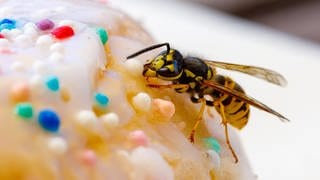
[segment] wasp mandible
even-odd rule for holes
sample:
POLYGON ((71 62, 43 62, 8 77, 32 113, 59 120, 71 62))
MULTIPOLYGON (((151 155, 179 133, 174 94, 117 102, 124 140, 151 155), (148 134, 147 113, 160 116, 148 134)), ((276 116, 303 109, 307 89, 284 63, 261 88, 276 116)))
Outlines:
POLYGON ((193 103, 202 103, 197 119, 193 127, 189 137, 190 141, 194 144, 194 136, 197 128, 201 120, 206 106, 213 106, 221 116, 226 139, 226 143, 232 154, 237 164, 238 158, 229 140, 228 127, 229 124, 237 129, 241 129, 247 124, 250 113, 250 105, 272 114, 280 118, 281 121, 289 121, 286 117, 277 112, 259 101, 245 94, 245 92, 240 85, 227 76, 221 75, 216 72, 216 68, 220 68, 244 73, 267 81, 280 86, 286 86, 287 82, 283 76, 275 71, 259 67, 221 62, 201 59, 196 57, 189 56, 185 57, 177 50, 171 49, 169 43, 161 43, 143 49, 127 57, 128 60, 146 52, 165 46, 166 50, 163 51, 154 58, 149 60, 144 66, 142 75, 148 78, 152 77, 171 82, 173 83, 167 85, 155 84, 148 84, 149 87, 156 88, 171 88, 180 94, 185 92, 190 94, 190 98, 193 103), (211 99, 205 98, 205 96, 210 96, 211 99))

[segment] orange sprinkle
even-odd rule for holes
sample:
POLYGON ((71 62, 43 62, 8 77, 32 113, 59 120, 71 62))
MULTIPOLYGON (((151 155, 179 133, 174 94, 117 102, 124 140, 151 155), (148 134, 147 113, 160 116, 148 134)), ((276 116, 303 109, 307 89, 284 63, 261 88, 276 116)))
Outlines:
POLYGON ((17 83, 13 85, 11 89, 10 94, 11 99, 15 102, 24 102, 29 100, 30 94, 30 89, 27 83, 21 82, 19 83, 17 83))
POLYGON ((153 112, 156 116, 158 118, 166 121, 171 119, 175 112, 175 108, 174 104, 170 101, 165 100, 161 99, 154 99, 153 102, 152 110, 153 112))
POLYGON ((71 98, 70 94, 68 90, 64 88, 62 88, 60 92, 61 99, 65 102, 69 102, 71 98))

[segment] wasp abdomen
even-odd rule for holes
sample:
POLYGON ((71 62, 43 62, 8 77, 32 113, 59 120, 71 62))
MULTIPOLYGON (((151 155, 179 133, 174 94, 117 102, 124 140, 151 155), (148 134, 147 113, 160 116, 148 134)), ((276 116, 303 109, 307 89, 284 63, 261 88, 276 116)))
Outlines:
MULTIPOLYGON (((230 95, 223 93, 220 92, 214 89, 211 90, 211 95, 214 99, 215 103, 212 104, 221 115, 221 107, 219 106, 223 105, 224 107, 224 112, 225 117, 229 124, 230 124, 234 127, 240 129, 244 127, 247 124, 250 112, 250 108, 249 104, 242 101, 230 95)), ((220 84, 231 89, 244 93, 244 91, 239 84, 234 81, 230 78, 225 76, 220 75, 216 75, 214 78, 215 81, 220 84)))

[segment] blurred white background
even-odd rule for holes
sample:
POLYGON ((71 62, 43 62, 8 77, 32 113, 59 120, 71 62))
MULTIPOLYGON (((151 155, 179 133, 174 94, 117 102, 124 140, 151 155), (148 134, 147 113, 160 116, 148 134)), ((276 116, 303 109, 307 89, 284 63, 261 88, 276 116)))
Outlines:
POLYGON ((242 74, 225 72, 229 74, 245 88, 248 94, 258 99, 287 116, 292 121, 288 123, 281 123, 278 118, 253 108, 249 124, 239 133, 253 168, 259 180, 282 179, 320 179, 318 171, 318 164, 320 160, 320 121, 318 117, 320 100, 320 86, 318 78, 320 77, 320 45, 273 30, 265 26, 260 25, 234 17, 208 7, 187 1, 135 0, 109 0, 111 5, 126 12, 140 22, 154 37, 157 42, 170 42, 172 46, 183 52, 205 58, 231 62, 241 64, 247 64, 265 67, 281 72, 287 79, 289 83, 287 88, 281 88, 242 74))

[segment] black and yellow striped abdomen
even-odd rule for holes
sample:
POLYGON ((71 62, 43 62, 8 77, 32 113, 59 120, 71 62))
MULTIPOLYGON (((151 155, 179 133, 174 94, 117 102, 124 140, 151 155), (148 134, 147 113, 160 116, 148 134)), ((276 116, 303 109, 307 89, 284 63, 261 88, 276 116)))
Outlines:
MULTIPOLYGON (((224 107, 224 114, 226 119, 229 124, 236 128, 241 129, 247 124, 250 112, 250 108, 249 104, 242 101, 234 97, 227 94, 222 93, 209 87, 210 95, 214 98, 214 102, 212 105, 214 106, 218 113, 222 115, 221 109, 220 105, 222 104, 224 107)), ((238 84, 230 78, 225 76, 220 75, 216 75, 213 79, 215 81, 224 86, 244 93, 244 91, 239 84, 238 84)))

